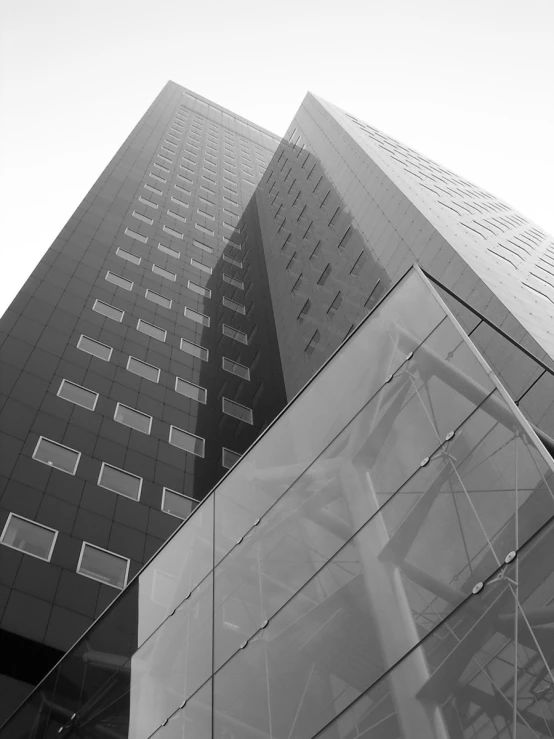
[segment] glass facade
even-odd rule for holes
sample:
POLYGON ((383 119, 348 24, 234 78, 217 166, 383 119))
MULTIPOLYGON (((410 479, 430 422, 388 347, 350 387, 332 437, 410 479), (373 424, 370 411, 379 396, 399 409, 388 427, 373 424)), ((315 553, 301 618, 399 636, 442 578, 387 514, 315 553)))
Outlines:
POLYGON ((139 739, 286 737, 445 739, 464 737, 551 737, 554 727, 552 712, 552 562, 554 498, 554 460, 422 271, 413 267, 188 519, 170 540, 32 694, 4 728, 1 737, 104 736, 139 739))

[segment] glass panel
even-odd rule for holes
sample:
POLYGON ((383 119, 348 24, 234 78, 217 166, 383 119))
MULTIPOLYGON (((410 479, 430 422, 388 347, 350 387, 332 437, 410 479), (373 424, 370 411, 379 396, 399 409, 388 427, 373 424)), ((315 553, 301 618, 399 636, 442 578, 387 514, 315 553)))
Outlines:
POLYGON ((40 437, 33 454, 33 459, 73 475, 75 474, 80 457, 80 452, 56 443, 43 437, 40 437))
POLYGON ((137 330, 152 337, 165 342, 166 336, 166 331, 147 322, 139 318, 137 325, 137 330))
POLYGON ((11 513, 9 516, 0 538, 0 542, 5 545, 44 560, 48 561, 50 560, 58 532, 54 530, 40 525, 11 513))
POLYGON ((208 361, 208 350, 201 346, 185 340, 186 339, 181 339, 180 346, 181 350, 204 361, 208 361))
POLYGON ((142 478, 115 467, 103 463, 98 481, 98 485, 112 491, 126 496, 139 501, 142 483, 142 478))
POLYGON ((191 433, 173 426, 170 426, 169 443, 193 454, 197 456, 204 457, 204 452, 205 440, 191 433))
POLYGON ((158 247, 159 250, 176 258, 180 258, 180 252, 167 246, 160 243, 159 242, 158 247))
POLYGON ((152 267, 152 272, 167 279, 172 281, 176 281, 176 274, 162 268, 154 264, 152 267))
POLYGON ((249 368, 244 366, 225 357, 222 357, 222 365, 223 369, 231 373, 241 377, 246 380, 250 380, 250 373, 249 368))
POLYGON ((135 264, 139 266, 141 262, 141 258, 118 247, 116 250, 116 254, 122 258, 135 264))
POLYGON ((198 312, 193 310, 188 307, 185 307, 184 312, 185 317, 189 318, 189 319, 208 327, 210 326, 210 317, 198 312))
POLYGON ((197 401, 205 404, 207 399, 207 393, 206 389, 186 381, 181 378, 176 377, 175 391, 197 401))
POLYGON ((95 300, 95 302, 93 306, 93 310, 98 313, 117 321, 120 322, 122 321, 124 315, 124 311, 116 308, 99 300, 95 300))
POLYGON ((232 416, 253 425, 253 415, 252 410, 226 398, 222 398, 222 409, 225 414, 232 416))
POLYGON ((212 685, 210 680, 200 690, 187 700, 186 705, 173 714, 166 725, 162 725, 152 736, 152 739, 182 739, 190 737, 196 739, 212 739, 212 685))
POLYGON ((129 560, 113 553, 106 551, 84 542, 77 570, 78 573, 112 586, 121 589, 125 587, 129 562, 129 560))
POLYGON ((222 448, 222 466, 228 469, 232 468, 240 458, 241 456, 240 454, 226 448, 222 448))
POLYGON ((197 505, 198 501, 192 499, 184 495, 171 490, 165 487, 163 491, 162 510, 165 512, 183 519, 187 518, 197 505))
POLYGON ((59 397, 74 403, 90 410, 94 410, 98 399, 98 393, 92 391, 88 389, 64 379, 61 384, 57 394, 59 397))
POLYGON ((120 276, 108 271, 105 277, 106 281, 110 282, 129 291, 133 289, 133 282, 124 278, 120 277, 120 276))
POLYGON ((146 434, 150 433, 152 421, 152 417, 139 412, 118 402, 114 416, 114 420, 122 424, 146 434))
POLYGON ((78 349, 95 356, 105 361, 109 361, 113 350, 113 348, 82 335, 80 336, 77 346, 78 349))
POLYGON ((172 300, 161 295, 148 289, 147 289, 145 293, 145 297, 149 300, 167 308, 171 308, 172 300))
POLYGON ((126 369, 132 372, 154 382, 158 382, 160 374, 160 369, 139 360, 133 357, 129 357, 126 369))

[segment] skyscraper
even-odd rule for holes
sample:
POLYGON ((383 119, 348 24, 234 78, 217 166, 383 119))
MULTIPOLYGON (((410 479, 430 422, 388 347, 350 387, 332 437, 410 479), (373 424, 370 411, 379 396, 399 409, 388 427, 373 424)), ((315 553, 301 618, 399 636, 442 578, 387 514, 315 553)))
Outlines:
MULTIPOLYGON (((1 509, 4 608, 2 614, 3 684, 5 715, 74 642, 259 435, 397 282, 381 313, 405 295, 388 319, 404 329, 380 335, 356 361, 379 364, 378 380, 358 392, 343 364, 366 330, 363 326, 309 387, 263 438, 274 456, 255 474, 257 445, 171 541, 149 568, 91 631, 92 648, 83 643, 56 676, 58 708, 51 708, 51 727, 67 727, 83 663, 95 669, 120 668, 178 606, 184 595, 174 564, 187 561, 188 593, 195 592, 197 614, 206 629, 227 629, 220 657, 211 652, 211 635, 202 631, 192 658, 206 665, 206 679, 253 633, 243 616, 252 606, 251 594, 241 598, 241 576, 248 591, 250 575, 241 567, 224 570, 232 590, 209 605, 210 571, 265 516, 269 509, 256 503, 256 494, 286 503, 296 475, 303 476, 333 428, 339 433, 378 388, 386 357, 392 378, 400 366, 394 356, 426 346, 433 361, 443 360, 435 374, 482 410, 513 431, 508 443, 515 449, 521 434, 530 434, 526 448, 539 469, 533 502, 551 494, 549 463, 541 443, 554 452, 554 245, 543 232, 497 199, 318 98, 308 95, 283 140, 173 83, 168 83, 119 151, 21 291, 3 319, 6 399, 2 410, 5 447, 1 509), (437 326, 451 327, 446 306, 438 319, 417 325, 408 313, 425 315, 426 295, 436 289, 507 390, 507 399, 490 401, 483 393, 489 382, 472 359, 460 360, 459 338, 445 351, 437 326), (292 418, 289 443, 309 454, 286 455, 282 434, 292 418), (414 263, 426 271, 435 288, 421 276, 401 279, 414 263), (212 526, 222 527, 222 553, 213 541, 212 526), (313 434, 313 441, 296 436, 301 428, 313 434), (514 399, 527 422, 509 406, 514 399)), ((175 709, 143 703, 150 719, 140 713, 132 702, 116 709, 141 736, 150 736, 175 709)), ((286 549, 276 555, 284 570, 271 574, 276 588, 303 591, 284 564, 286 549)), ((341 531, 332 495, 315 523, 341 531)), ((472 414, 448 416, 450 395, 433 399, 455 428, 472 414)), ((396 465, 400 435, 390 446, 389 465, 396 465)), ((161 688, 151 673, 141 695, 161 688)), ((406 464, 405 476, 389 484, 395 493, 410 475, 406 464)), ((111 729, 103 719, 93 726, 99 736, 111 729)), ((496 491, 499 484, 491 471, 486 483, 496 491)), ((255 734, 257 721, 239 723, 255 734)), ((498 514, 496 531, 510 524, 498 514)), ((337 673, 333 679, 355 688, 337 673)), ((172 687, 165 674, 162 691, 172 687)))

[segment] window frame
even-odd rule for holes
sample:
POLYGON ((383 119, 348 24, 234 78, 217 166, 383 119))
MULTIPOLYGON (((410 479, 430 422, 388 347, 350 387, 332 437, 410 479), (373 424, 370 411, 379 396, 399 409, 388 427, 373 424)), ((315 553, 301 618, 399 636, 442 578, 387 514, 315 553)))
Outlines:
POLYGON ((104 280, 114 285, 128 291, 132 291, 134 287, 134 281, 128 279, 116 274, 110 270, 107 270, 104 280), (130 284, 130 288, 108 278, 109 275, 130 284))
POLYGON ((73 382, 66 379, 67 378, 62 378, 60 385, 56 394, 59 398, 72 403, 88 410, 93 411, 95 410, 99 397, 99 393, 73 382), (65 383, 81 389, 95 396, 93 405, 90 407, 88 406, 66 397, 60 394, 65 383))
POLYGON ((163 307, 167 309, 171 309, 172 305, 172 299, 165 296, 150 289, 151 288, 145 288, 145 299, 146 299, 161 307, 163 307), (166 305, 160 302, 149 297, 149 293, 165 300, 169 302, 169 305, 166 305))
POLYGON ((125 311, 114 306, 99 299, 95 299, 95 301, 92 307, 93 311, 102 316, 111 320, 121 323, 125 314, 125 311), (111 316, 96 309, 97 304, 103 305, 108 307, 121 314, 119 318, 115 318, 111 316))
POLYGON ((207 398, 208 394, 207 389, 190 381, 176 375, 175 380, 175 384, 174 388, 175 392, 184 397, 186 397, 199 403, 205 405, 207 404, 207 398), (177 389, 179 382, 180 381, 185 384, 193 387, 204 392, 204 399, 199 399, 197 398, 182 392, 177 389))
POLYGON ((249 381, 251 380, 250 371, 249 367, 227 357, 222 356, 222 369, 230 374, 239 377, 244 380, 249 381), (233 364, 232 365, 240 367, 246 370, 246 377, 240 374, 233 371, 225 366, 226 362, 233 364))
POLYGON ((241 421, 253 426, 254 425, 253 416, 253 409, 243 405, 229 398, 222 396, 222 413, 236 419, 236 420, 241 421), (231 404, 239 407, 249 411, 251 420, 249 421, 243 418, 240 418, 225 410, 225 401, 231 404))
POLYGON ((162 494, 161 511, 167 514, 177 518, 182 521, 186 520, 194 511, 200 501, 192 498, 191 497, 167 487, 164 486, 163 489, 162 494), (168 510, 164 510, 164 506, 166 498, 166 491, 173 494, 183 498, 196 504, 192 508, 186 518, 183 518, 168 510))
POLYGON ((120 591, 124 590, 128 583, 128 578, 131 559, 99 546, 83 540, 76 570, 76 574, 116 589, 120 591), (99 578, 85 572, 81 572, 80 570, 86 546, 106 553, 117 559, 123 560, 126 563, 124 579, 124 583, 122 587, 118 586, 99 578))
POLYGON ((149 337, 160 341, 165 343, 167 336, 167 330, 161 328, 150 323, 144 319, 138 318, 136 330, 145 335, 149 337), (141 323, 154 328, 160 331, 163 331, 164 335, 163 339, 160 338, 140 329, 139 327, 141 323))
POLYGON ((194 456, 201 458, 205 458, 205 450, 206 442, 205 438, 201 437, 186 430, 181 428, 174 425, 170 425, 168 437, 168 443, 176 448, 180 449, 185 452, 194 456), (174 431, 182 432, 186 436, 194 437, 202 442, 202 453, 198 454, 195 452, 184 448, 176 444, 171 441, 172 433, 174 431))
POLYGON ((77 450, 60 443, 52 440, 47 437, 40 435, 33 452, 32 459, 53 469, 56 469, 72 476, 75 476, 81 459, 82 453, 77 450), (47 462, 37 458, 36 456, 40 445, 43 440, 52 444, 57 447, 61 447, 76 454, 77 456, 73 469, 73 471, 69 471, 52 463, 47 462))
POLYGON ((50 562, 53 554, 59 531, 43 524, 10 511, 0 534, 0 544, 26 555, 31 556, 45 562, 50 562), (3 540, 8 530, 12 519, 16 519, 24 521, 31 524, 36 527, 48 531, 53 532, 54 535, 51 543, 47 557, 42 557, 38 555, 7 543, 3 540))
POLYGON ((198 311, 193 309, 188 306, 185 306, 183 311, 184 317, 202 326, 209 328, 211 325, 211 317, 198 311))
POLYGON ((140 501, 143 482, 143 477, 136 475, 116 466, 103 461, 101 465, 100 471, 96 482, 97 486, 110 491, 134 501, 140 501), (136 479, 140 481, 138 489, 138 497, 134 498, 127 494, 114 489, 106 485, 101 483, 102 475, 106 467, 112 469, 116 470, 136 479))
POLYGON ((190 356, 191 356, 202 361, 209 362, 209 349, 200 345, 190 341, 181 337, 180 340, 180 351, 182 351, 190 356), (198 347, 201 351, 201 353, 206 352, 206 357, 196 355, 186 351, 183 347, 183 343, 191 346, 198 347))
POLYGON ((165 279, 172 282, 176 282, 177 278, 177 274, 165 269, 154 263, 153 262, 151 269, 152 273, 165 279))
POLYGON ((81 334, 77 343, 76 346, 77 349, 83 352, 100 359, 103 361, 111 361, 113 351, 113 347, 102 343, 84 334, 81 334), (79 346, 80 343, 83 338, 88 340, 94 343, 109 349, 110 350, 108 358, 105 358, 84 349, 79 346))
POLYGON ((148 414, 144 413, 121 402, 117 402, 113 417, 114 421, 133 430, 135 430, 146 435, 150 435, 153 421, 153 417, 148 414), (148 430, 146 431, 140 428, 138 428, 118 419, 117 417, 118 411, 123 408, 147 419, 148 419, 148 430))
POLYGON ((159 383, 160 376, 161 372, 161 368, 159 368, 131 355, 129 355, 126 366, 126 370, 137 376, 141 378, 152 382, 159 383), (154 380, 130 369, 129 365, 132 360, 136 360, 135 361, 152 368, 157 370, 157 378, 154 380))
POLYGON ((142 258, 118 246, 115 252, 117 256, 138 266, 142 262, 142 258))

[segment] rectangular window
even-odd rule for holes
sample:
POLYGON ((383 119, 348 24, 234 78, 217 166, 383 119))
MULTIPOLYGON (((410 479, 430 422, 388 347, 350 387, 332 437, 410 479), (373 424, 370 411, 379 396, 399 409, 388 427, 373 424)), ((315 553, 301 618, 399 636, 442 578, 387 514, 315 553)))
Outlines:
POLYGON ((311 356, 315 350, 320 340, 321 336, 319 330, 316 330, 314 333, 305 349, 305 353, 307 357, 311 356))
POLYGON ((145 205, 154 209, 158 209, 159 205, 155 203, 143 197, 144 196, 139 196, 138 200, 139 200, 140 203, 145 204, 145 205))
POLYGON ((192 342, 188 341, 184 339, 181 339, 180 346, 181 350, 190 355, 200 359, 204 361, 208 361, 209 351, 205 348, 192 342))
POLYGON ((111 355, 113 351, 113 348, 92 339, 84 335, 81 335, 78 341, 77 346, 78 349, 97 357, 105 361, 110 361, 111 355))
POLYGON ((183 233, 177 231, 168 227, 168 226, 164 224, 163 227, 163 231, 181 240, 183 239, 183 233))
POLYGON ((212 274, 212 268, 199 262, 193 258, 192 257, 190 262, 192 266, 208 274, 212 274))
POLYGON ((0 536, 0 543, 21 552, 49 562, 53 552, 58 533, 56 530, 12 513, 10 513, 0 536))
POLYGON ((87 542, 83 542, 76 572, 87 577, 113 587, 121 590, 126 586, 130 560, 114 553, 91 544, 87 542))
POLYGON ((140 265, 141 262, 141 258, 129 252, 118 247, 116 250, 116 255, 124 259, 133 263, 133 264, 140 265))
MULTIPOLYGON (((188 190, 187 189, 176 184, 174 184, 174 189, 185 194, 189 195, 193 194, 188 190)), ((179 200, 176 197, 174 201, 178 201, 179 203, 183 203, 184 201, 179 200)), ((186 180, 186 178, 183 178, 179 175, 177 176, 181 178, 186 180)), ((185 204, 184 207, 188 207, 188 204, 185 204)))
POLYGON ((92 309, 96 312, 109 318, 121 322, 124 315, 124 311, 116 308, 109 304, 107 304, 100 300, 96 299, 92 309))
POLYGON ((301 273, 295 282, 291 290, 291 295, 295 295, 301 287, 304 279, 302 274, 301 273))
POLYGON ((343 300, 343 297, 340 291, 339 291, 332 302, 327 311, 328 315, 334 316, 337 312, 342 304, 343 300))
POLYGON ((168 216, 180 221, 181 222, 186 223, 187 221, 186 217, 182 216, 179 214, 169 209, 167 211, 168 216))
POLYGON ((63 379, 58 390, 57 396, 89 410, 94 411, 98 400, 99 394, 95 392, 67 380, 63 379))
POLYGON ((367 253, 365 250, 361 252, 353 266, 351 270, 351 274, 358 275, 367 261, 368 257, 367 253))
POLYGON ((207 288, 201 286, 189 280, 187 285, 190 290, 196 293, 205 297, 210 298, 211 296, 211 290, 207 288))
POLYGON ((173 163, 173 160, 164 155, 160 153, 159 152, 157 156, 161 159, 169 163, 173 163))
POLYGON ((227 307, 242 315, 246 315, 246 308, 242 305, 235 302, 223 296, 222 300, 222 304, 227 307))
POLYGON ((133 290, 133 281, 128 280, 119 276, 109 271, 106 273, 105 280, 107 281, 129 291, 133 290))
POLYGON ((200 185, 200 189, 213 195, 215 195, 215 191, 208 187, 204 185, 200 185))
POLYGON ((222 400, 222 410, 224 414, 232 416, 251 425, 253 424, 253 414, 252 410, 227 398, 223 397, 222 400))
MULTIPOLYGON (((188 178, 181 174, 177 173, 177 179, 181 180, 191 185, 193 184, 193 180, 188 179, 188 178)), ((183 191, 190 195, 191 194, 193 194, 188 190, 184 190, 184 188, 181 188, 177 185, 175 185, 175 188, 183 191)))
MULTIPOLYGON (((199 196, 198 195, 198 200, 209 206, 215 207, 215 203, 203 197, 199 196)), ((199 211, 197 212, 201 212, 203 211, 199 211)))
POLYGON ((148 237, 135 232, 128 228, 125 228, 125 232, 124 233, 130 237, 143 243, 147 243, 148 239, 148 237))
POLYGON ((166 183, 168 181, 154 173, 150 172, 149 175, 151 177, 157 181, 162 183, 166 183))
POLYGON ((243 365, 229 359, 225 357, 222 357, 222 368, 227 371, 242 378, 246 380, 250 380, 250 372, 249 368, 243 365))
POLYGON ((311 307, 311 300, 307 299, 297 317, 297 322, 302 323, 309 312, 311 307))
POLYGON ((152 272, 169 280, 175 283, 177 275, 170 271, 164 269, 153 263, 152 268, 152 272))
POLYGON ((166 340, 167 331, 164 330, 147 322, 142 319, 139 319, 137 325, 137 330, 147 335, 157 339, 163 342, 166 340))
POLYGON ((158 383, 160 375, 160 369, 131 356, 129 356, 126 368, 129 371, 153 382, 158 383))
POLYGON ((184 312, 184 316, 204 326, 209 327, 210 325, 210 317, 199 312, 195 311, 188 307, 185 307, 184 312))
POLYGON ((101 487, 137 501, 140 499, 142 483, 142 478, 126 471, 103 462, 101 468, 97 483, 101 487))
POLYGON ((238 203, 235 201, 225 196, 223 196, 223 200, 232 204, 238 207, 238 203))
POLYGON ((172 304, 172 300, 153 291, 149 289, 146 289, 145 294, 145 298, 163 307, 167 308, 171 308, 172 304))
POLYGON ((160 243, 158 243, 158 249, 162 252, 171 256, 177 259, 179 259, 181 254, 180 251, 178 251, 160 243))
POLYGON ((144 183, 144 188, 158 195, 163 195, 163 192, 147 183, 144 183))
POLYGON ((331 271, 331 266, 329 262, 325 268, 317 282, 318 285, 323 286, 326 282, 329 276, 331 271))
MULTIPOLYGON (((333 226, 340 209, 340 207, 337 207, 330 220, 328 225, 331 226, 332 224, 333 226)), ((342 240, 340 244, 339 243, 339 248, 341 248, 342 240)), ((346 233, 345 235, 344 239, 346 237, 346 233)), ((347 233, 348 235, 348 230, 347 233)))
POLYGON ((161 510, 169 514, 177 517, 181 519, 186 519, 198 504, 198 501, 165 487, 163 489, 161 510))
POLYGON ((133 210, 132 215, 132 216, 139 220, 148 224, 151 225, 154 223, 153 219, 147 217, 133 210))
POLYGON ((321 241, 322 240, 318 241, 311 254, 309 258, 310 260, 318 256, 321 252, 321 241))
POLYGON ((223 254, 223 260, 237 267, 242 268, 243 265, 242 262, 234 259, 225 254, 223 254))
POLYGON ((222 275, 223 281, 241 290, 244 290, 244 283, 241 281, 233 278, 223 273, 222 275))
POLYGON ((169 442, 170 444, 200 457, 204 457, 205 451, 205 439, 171 425, 169 435, 169 442))
POLYGON ((146 434, 150 434, 152 422, 152 417, 146 414, 140 412, 123 404, 118 402, 116 408, 114 415, 114 420, 117 422, 146 434))
POLYGON ((152 166, 164 172, 165 173, 169 173, 170 171, 170 169, 156 162, 152 166))
POLYGON ((187 397, 197 401, 205 405, 207 401, 207 390, 204 388, 187 381, 179 377, 176 377, 175 387, 175 391, 187 397))
POLYGON ((196 223, 194 224, 196 229, 202 232, 210 235, 214 235, 214 231, 207 228, 201 225, 201 224, 196 223))
POLYGON ((213 221, 215 221, 215 217, 212 215, 203 210, 198 208, 197 211, 197 213, 204 217, 205 217, 213 221))
POLYGON ((32 456, 33 459, 40 462, 75 476, 81 453, 75 450, 58 443, 52 441, 42 436, 40 436, 32 456))
POLYGON ((222 328, 223 334, 246 345, 248 344, 248 336, 244 333, 224 324, 223 323, 222 328))
POLYGON ((198 248, 208 253, 213 253, 213 248, 202 243, 196 240, 193 240, 193 245, 198 248))
POLYGON ((352 234, 352 230, 351 227, 348 227, 345 233, 339 243, 337 248, 341 249, 345 248, 352 234))
MULTIPOLYGON (((188 208, 189 204, 173 196, 171 196, 171 202, 173 202, 184 208, 188 208)), ((183 190, 183 189, 184 188, 178 188, 186 192, 188 192, 183 190)), ((175 186, 176 189, 179 186, 175 186)))

